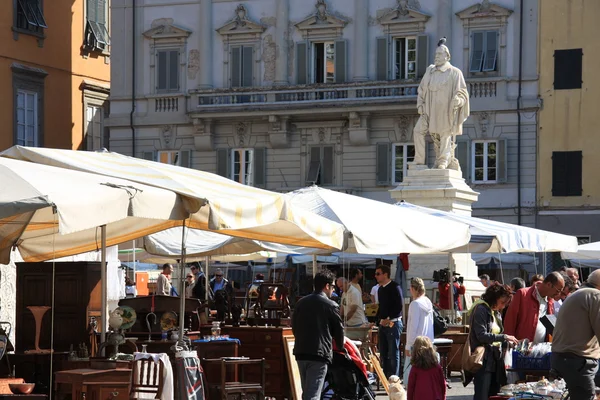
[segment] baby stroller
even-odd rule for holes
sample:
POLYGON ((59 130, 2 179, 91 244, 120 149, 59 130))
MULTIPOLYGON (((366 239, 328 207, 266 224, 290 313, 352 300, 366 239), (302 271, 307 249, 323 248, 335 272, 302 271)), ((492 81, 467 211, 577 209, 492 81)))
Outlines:
POLYGON ((357 361, 345 354, 334 350, 332 363, 328 369, 326 380, 322 393, 322 399, 345 400, 375 400, 375 394, 370 387, 368 378, 364 371, 357 365, 357 361))

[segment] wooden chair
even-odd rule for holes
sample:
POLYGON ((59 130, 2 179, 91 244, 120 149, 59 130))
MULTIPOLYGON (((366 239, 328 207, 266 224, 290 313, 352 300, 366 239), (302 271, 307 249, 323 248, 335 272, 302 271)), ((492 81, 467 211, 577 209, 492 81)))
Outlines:
POLYGON ((164 385, 164 364, 161 360, 157 363, 151 358, 148 359, 142 359, 134 361, 131 379, 130 393, 129 398, 132 399, 138 399, 140 394, 155 394, 154 399, 160 399, 161 397, 164 385))
POLYGON ((248 399, 250 395, 255 395, 257 400, 264 400, 265 396, 265 359, 232 359, 223 358, 219 359, 202 359, 202 363, 206 369, 210 363, 220 363, 221 369, 220 383, 216 385, 209 385, 209 398, 214 398, 210 395, 216 391, 220 393, 218 398, 222 400, 226 400, 230 399, 232 394, 237 399, 248 399), (260 366, 260 382, 245 382, 244 375, 244 367, 252 365, 260 366), (232 366, 235 368, 240 367, 239 376, 240 374, 240 382, 231 382, 226 380, 228 366, 232 366))

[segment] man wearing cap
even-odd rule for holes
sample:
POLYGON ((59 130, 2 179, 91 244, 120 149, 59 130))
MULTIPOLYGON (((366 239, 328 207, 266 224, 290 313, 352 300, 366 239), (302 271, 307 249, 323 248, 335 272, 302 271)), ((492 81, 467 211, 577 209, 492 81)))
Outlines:
POLYGON ((600 356, 599 340, 600 336, 600 270, 596 270, 590 274, 586 283, 578 290, 569 296, 562 306, 554 329, 553 336, 551 362, 552 367, 565 381, 571 399, 584 400, 593 400, 595 395, 595 387, 594 378, 598 370, 598 360, 600 356))
POLYGON ((413 135, 415 154, 413 164, 420 165, 425 165, 425 135, 429 132, 433 140, 436 153, 435 168, 461 170, 458 161, 454 156, 455 145, 453 140, 456 135, 462 135, 462 126, 470 114, 469 97, 466 84, 461 70, 451 65, 449 48, 445 46, 446 38, 442 38, 439 42, 435 54, 434 64, 428 67, 418 87, 417 109, 420 116, 414 128, 413 135))

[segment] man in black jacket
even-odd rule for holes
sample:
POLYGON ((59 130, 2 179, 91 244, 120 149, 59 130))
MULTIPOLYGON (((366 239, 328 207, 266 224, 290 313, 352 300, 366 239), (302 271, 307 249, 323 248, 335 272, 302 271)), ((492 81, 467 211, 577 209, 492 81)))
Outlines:
POLYGON ((191 272, 195 277, 195 284, 192 290, 193 297, 201 300, 205 300, 206 294, 206 278, 199 264, 200 263, 193 263, 190 268, 191 272))
POLYGON ((380 358, 385 376, 388 378, 393 375, 399 376, 400 348, 400 334, 403 328, 402 318, 403 298, 402 291, 397 282, 390 280, 390 267, 386 265, 379 265, 376 270, 375 277, 379 285, 378 294, 379 306, 377 314, 377 318, 379 321, 379 342, 380 358))
POLYGON ((330 271, 324 270, 316 274, 314 281, 314 293, 301 299, 296 305, 292 317, 292 328, 295 339, 294 354, 299 367, 302 390, 302 400, 320 400, 328 366, 332 361, 333 356, 332 349, 332 340, 335 340, 336 347, 343 352, 344 332, 342 320, 340 316, 338 305, 330 299, 334 286, 335 275, 330 271))

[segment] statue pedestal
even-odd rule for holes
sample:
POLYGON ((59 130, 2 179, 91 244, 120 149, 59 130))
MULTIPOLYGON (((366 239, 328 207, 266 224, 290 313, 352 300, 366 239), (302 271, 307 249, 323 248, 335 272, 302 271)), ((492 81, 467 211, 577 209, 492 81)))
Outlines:
MULTIPOLYGON (((397 188, 390 191, 392 198, 398 202, 402 200, 417 205, 470 216, 472 203, 477 201, 479 194, 471 189, 465 182, 460 171, 445 169, 430 169, 422 165, 410 165, 407 174, 401 184, 397 188)), ((424 280, 427 289, 437 289, 437 284, 432 281, 433 271, 446 268, 461 274, 467 291, 465 297, 467 307, 471 305, 472 296, 477 296, 481 294, 484 288, 479 281, 477 266, 468 253, 457 253, 453 254, 433 255, 409 255, 410 270, 406 273, 408 279, 418 276, 424 280)), ((437 296, 431 296, 432 301, 438 302, 437 296)), ((436 227, 427 227, 432 230, 436 227)))

